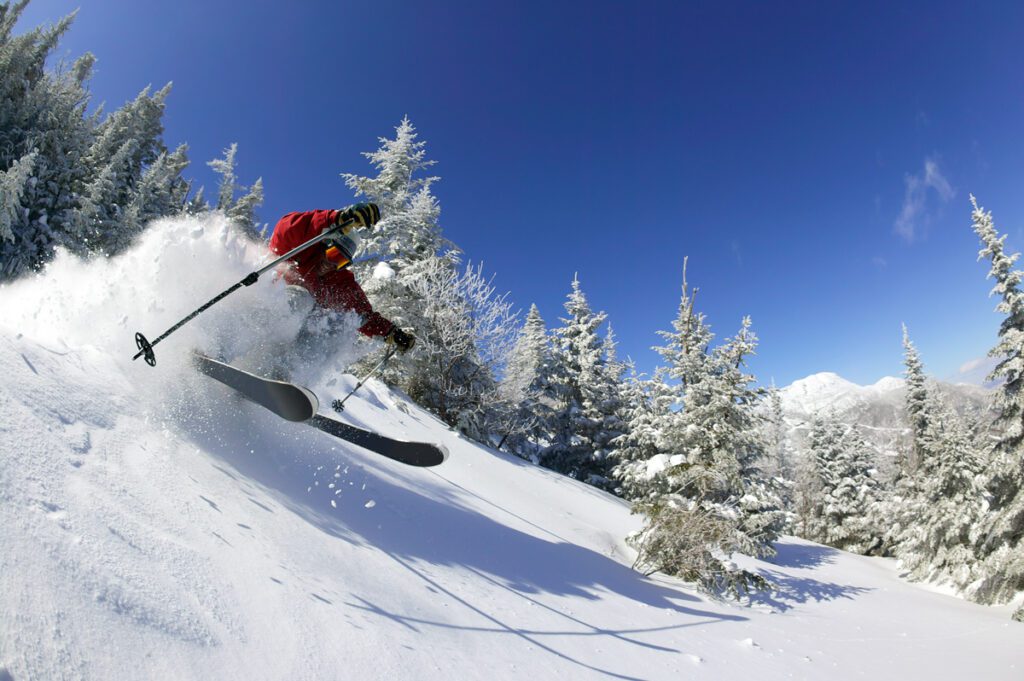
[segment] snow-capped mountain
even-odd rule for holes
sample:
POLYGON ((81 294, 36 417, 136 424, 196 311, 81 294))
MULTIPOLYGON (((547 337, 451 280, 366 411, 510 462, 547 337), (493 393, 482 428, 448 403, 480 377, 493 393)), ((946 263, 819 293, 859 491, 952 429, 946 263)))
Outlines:
MULTIPOLYGON (((908 443, 909 433, 905 415, 905 380, 894 377, 885 377, 872 385, 862 386, 851 382, 834 373, 822 372, 794 382, 780 391, 790 442, 798 451, 803 449, 815 415, 833 413, 841 422, 857 426, 860 432, 876 449, 881 455, 890 457, 908 443)), ((954 384, 933 380, 930 385, 941 393, 947 404, 971 421, 990 424, 992 417, 988 408, 992 390, 964 383, 954 384)))
MULTIPOLYGON (((634 554, 623 538, 641 522, 623 501, 580 483, 471 442, 375 380, 346 405, 345 419, 389 435, 441 443, 451 452, 448 461, 433 470, 402 466, 301 424, 285 422, 192 370, 187 359, 192 347, 227 356, 252 356, 296 331, 281 291, 269 277, 206 313, 159 346, 156 368, 132 360, 134 330, 158 331, 255 266, 263 254, 217 219, 159 222, 129 252, 113 260, 83 263, 62 254, 44 274, 0 288, 0 612, 0 680, 53 679, 625 679, 955 679, 1018 680, 1024 667, 1020 624, 1008 620, 1014 606, 987 608, 905 582, 892 561, 853 555, 787 536, 771 561, 737 558, 777 586, 747 605, 711 598, 672 578, 630 570, 634 554)), ((335 355, 297 376, 326 402, 354 385, 343 363, 368 348, 341 343, 335 355)))

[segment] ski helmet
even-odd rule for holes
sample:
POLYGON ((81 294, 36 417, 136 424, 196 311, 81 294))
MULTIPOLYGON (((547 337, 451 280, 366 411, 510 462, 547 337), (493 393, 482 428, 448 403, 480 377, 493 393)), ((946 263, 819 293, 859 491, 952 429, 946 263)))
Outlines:
POLYGON ((337 265, 337 269, 342 269, 350 265, 362 240, 358 230, 352 229, 347 234, 334 236, 326 241, 327 248, 325 256, 328 261, 337 265))

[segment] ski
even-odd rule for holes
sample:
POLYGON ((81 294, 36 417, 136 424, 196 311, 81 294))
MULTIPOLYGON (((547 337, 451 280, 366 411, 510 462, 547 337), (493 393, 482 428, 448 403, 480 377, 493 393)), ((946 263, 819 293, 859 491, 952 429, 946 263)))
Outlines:
POLYGON ((308 421, 314 417, 319 407, 318 398, 306 388, 282 381, 267 379, 203 355, 196 353, 193 358, 199 371, 237 391, 250 400, 266 408, 286 420, 298 422, 308 421))
POLYGON ((203 355, 196 353, 194 359, 198 370, 240 393, 243 397, 264 407, 287 420, 306 423, 326 433, 409 466, 428 467, 439 465, 447 459, 447 450, 441 445, 400 440, 388 437, 350 425, 327 416, 316 414, 319 404, 315 395, 306 388, 286 382, 264 378, 203 355))
POLYGON ((449 455, 442 445, 420 442, 399 440, 391 438, 347 424, 327 416, 316 414, 309 423, 322 431, 391 459, 411 466, 424 467, 436 466, 444 462, 449 455))

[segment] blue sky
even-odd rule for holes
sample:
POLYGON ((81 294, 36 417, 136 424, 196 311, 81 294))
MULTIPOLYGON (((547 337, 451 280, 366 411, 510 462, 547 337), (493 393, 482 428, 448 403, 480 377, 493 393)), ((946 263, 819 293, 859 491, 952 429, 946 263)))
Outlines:
POLYGON ((204 163, 236 141, 242 182, 264 177, 267 199, 260 218, 271 223, 288 210, 341 206, 354 200, 338 173, 371 171, 359 152, 372 150, 408 114, 435 161, 444 232, 475 261, 482 260, 520 307, 536 302, 550 327, 555 324, 576 271, 594 308, 607 310, 624 354, 649 371, 658 359, 649 349, 676 314, 684 255, 700 306, 719 336, 731 335, 749 314, 762 343, 751 365, 761 381, 783 385, 816 371, 833 371, 862 384, 902 371, 901 323, 906 322, 930 372, 946 379, 991 348, 1000 321, 970 225, 970 192, 992 211, 1012 250, 1024 247, 1024 5, 1012 2, 829 3, 539 2, 176 2, 35 0, 23 16, 21 28, 53 21, 79 6, 80 14, 60 50, 71 59, 89 49, 99 58, 91 87, 96 101, 116 107, 146 86, 175 81, 165 120, 167 144, 190 143, 191 175, 212 190, 215 182, 204 163))

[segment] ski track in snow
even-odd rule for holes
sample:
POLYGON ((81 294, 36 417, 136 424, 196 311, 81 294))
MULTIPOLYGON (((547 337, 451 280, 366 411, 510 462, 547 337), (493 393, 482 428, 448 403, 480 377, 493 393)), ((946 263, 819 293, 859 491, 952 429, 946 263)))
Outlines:
MULTIPOLYGON (((185 358, 192 347, 259 365, 297 328, 272 277, 234 295, 158 346, 156 368, 132 361, 136 329, 151 337, 256 267, 262 252, 236 237, 222 219, 159 222, 132 251, 112 261, 83 263, 63 254, 42 276, 0 288, 0 410, 0 681, 76 678, 363 679, 492 679, 496 678, 709 679, 1024 679, 1024 627, 1009 620, 1010 607, 985 608, 902 581, 893 562, 857 556, 786 537, 773 561, 740 560, 775 581, 777 591, 745 605, 716 601, 667 576, 643 577, 629 568, 633 554, 622 538, 639 524, 624 502, 543 469, 475 445, 374 380, 345 409, 350 422, 395 436, 444 442, 452 457, 436 470, 405 468, 299 424, 286 423, 189 370, 185 358)), ((355 383, 338 372, 372 345, 342 342, 333 356, 301 373, 325 404, 355 383)))

